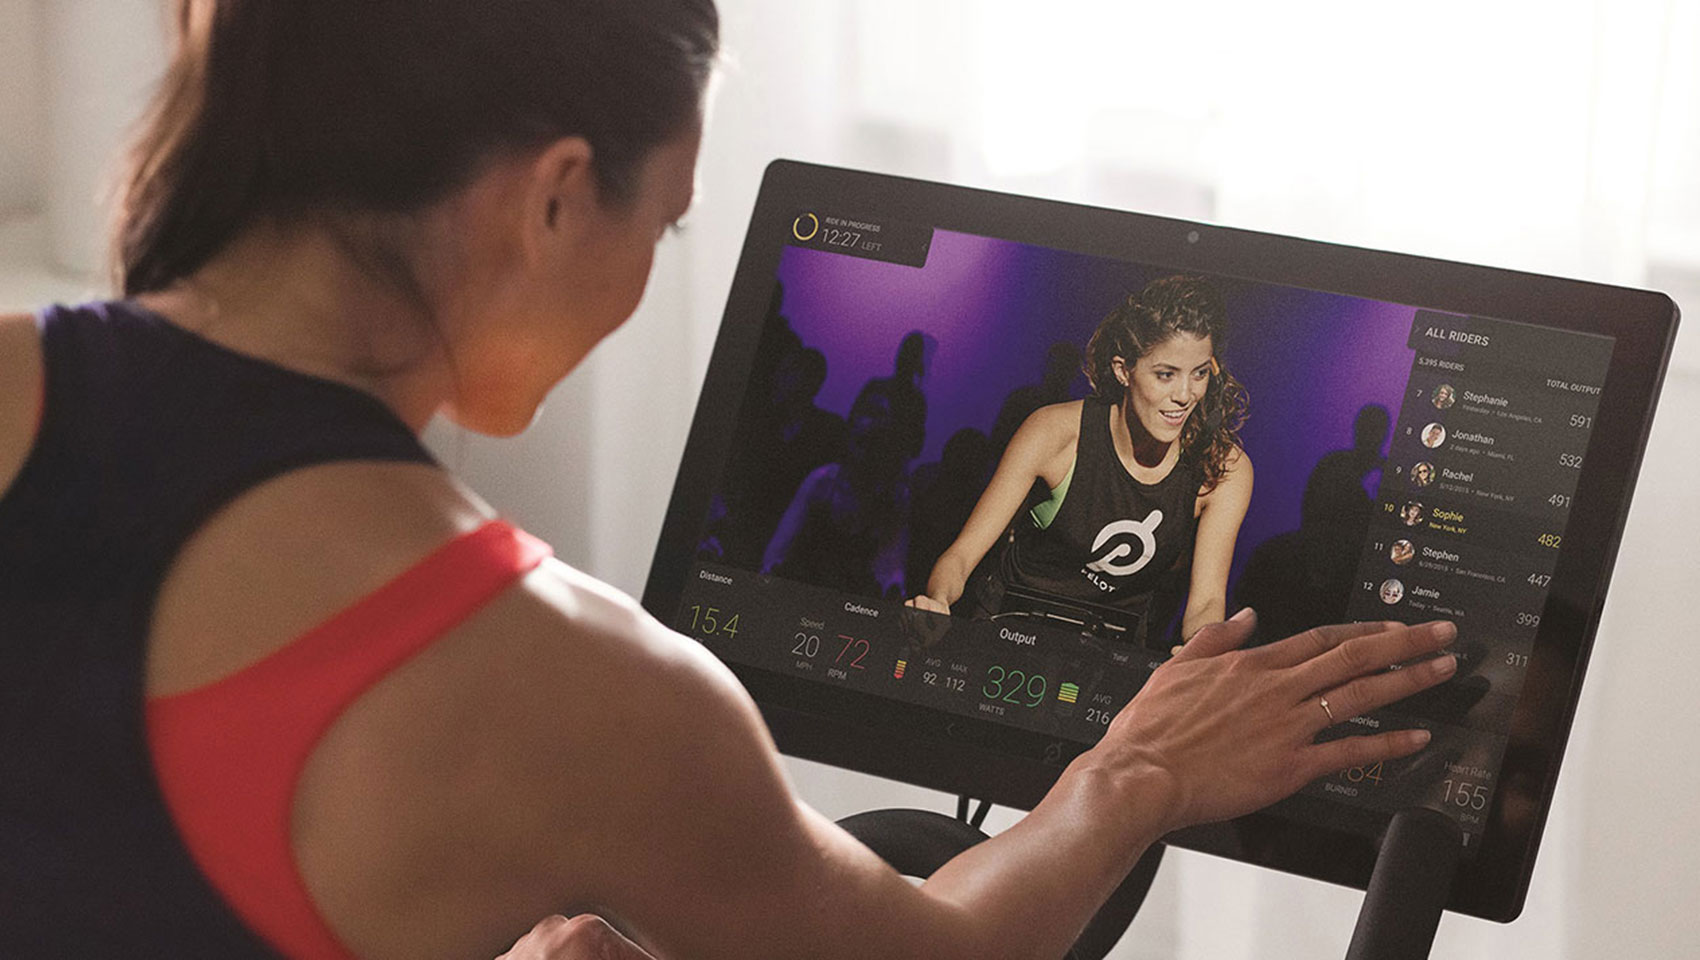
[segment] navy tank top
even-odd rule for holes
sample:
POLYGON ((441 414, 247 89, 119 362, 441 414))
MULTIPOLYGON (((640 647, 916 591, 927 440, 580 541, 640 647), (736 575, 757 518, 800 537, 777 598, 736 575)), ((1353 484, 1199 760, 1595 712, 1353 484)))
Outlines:
POLYGON ((1005 583, 1057 597, 1144 614, 1153 593, 1190 553, 1194 539, 1196 499, 1202 483, 1202 470, 1183 459, 1157 484, 1144 484, 1130 475, 1116 453, 1110 428, 1110 404, 1096 398, 1083 401, 1075 464, 1064 501, 1043 530, 1025 512, 1016 520, 1014 536, 1003 555, 1000 572, 1005 583))
POLYGON ((159 586, 183 543, 213 512, 253 485, 298 467, 343 460, 434 462, 407 427, 376 399, 349 386, 298 374, 220 347, 127 302, 44 309, 38 316, 46 376, 43 418, 30 455, 10 489, 0 493, 0 958, 105 957, 250 958, 276 955, 237 920, 195 867, 176 832, 153 775, 144 726, 145 643, 159 586))

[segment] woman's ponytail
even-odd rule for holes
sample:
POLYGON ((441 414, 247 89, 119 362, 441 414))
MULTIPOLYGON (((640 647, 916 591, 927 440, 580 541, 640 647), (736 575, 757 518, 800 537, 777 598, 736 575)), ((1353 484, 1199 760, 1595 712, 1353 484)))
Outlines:
POLYGON ((126 297, 159 290, 197 271, 255 221, 315 213, 405 213, 435 202, 470 180, 488 156, 579 135, 591 142, 605 198, 617 202, 635 179, 634 170, 652 148, 683 132, 695 119, 719 41, 714 0, 177 0, 178 46, 128 158, 114 233, 116 281, 126 297))
POLYGON ((288 39, 278 35, 286 26, 278 22, 291 5, 260 0, 179 0, 177 48, 129 158, 115 235, 119 288, 128 296, 158 290, 195 271, 229 242, 249 218, 265 179, 269 52, 288 39))

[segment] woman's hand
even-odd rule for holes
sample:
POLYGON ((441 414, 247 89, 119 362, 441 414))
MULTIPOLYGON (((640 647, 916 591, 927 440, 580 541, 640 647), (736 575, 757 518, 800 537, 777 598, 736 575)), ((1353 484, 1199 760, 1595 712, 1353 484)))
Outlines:
POLYGON ((911 607, 947 615, 951 612, 948 603, 927 594, 921 594, 906 601, 905 605, 911 607))
POLYGON ((497 960, 655 960, 651 955, 616 931, 600 918, 590 914, 582 914, 570 919, 557 915, 546 917, 497 960))
POLYGON ((1116 717, 1099 749, 1109 750, 1108 759, 1154 766, 1169 787, 1167 829, 1231 818, 1259 809, 1332 772, 1416 753, 1429 741, 1427 731, 1411 730, 1347 737, 1319 744, 1314 739, 1324 729, 1438 684, 1454 674, 1457 660, 1450 655, 1419 660, 1442 649, 1456 637, 1456 628, 1444 621, 1416 626, 1378 622, 1321 627, 1251 651, 1238 649, 1252 633, 1255 618, 1247 608, 1228 621, 1199 630, 1174 658, 1158 669, 1132 702, 1116 717))

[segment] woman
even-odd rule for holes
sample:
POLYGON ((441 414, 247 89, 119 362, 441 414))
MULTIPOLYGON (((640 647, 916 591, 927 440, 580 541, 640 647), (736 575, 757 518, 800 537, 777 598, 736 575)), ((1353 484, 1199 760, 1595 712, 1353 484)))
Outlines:
MULTIPOLYGON (((1244 652, 1249 616, 1200 632, 1025 820, 913 887, 795 796, 752 700, 712 656, 502 522, 419 449, 414 433, 438 410, 487 434, 519 432, 550 389, 638 303, 657 238, 688 206, 716 16, 708 0, 185 0, 179 49, 136 151, 119 235, 124 300, 0 318, 0 848, 0 956, 463 958, 494 955, 543 915, 595 910, 657 957, 1058 956, 1148 843, 1171 828, 1251 811, 1330 771, 1415 752, 1423 739, 1404 732, 1316 745, 1326 712, 1369 710, 1439 681, 1445 671, 1364 672, 1442 648, 1450 627, 1341 626, 1244 652)), ((536 928, 544 949, 601 926, 550 921, 536 928)))
POLYGON ((963 597, 969 575, 1016 518, 1014 534, 977 601, 977 613, 1008 611, 998 596, 1013 585, 1056 597, 1110 607, 1142 622, 1151 619, 1154 596, 1166 578, 1183 574, 1190 582, 1180 633, 1184 639, 1225 618, 1227 580, 1236 538, 1249 503, 1253 483, 1252 466, 1236 437, 1247 408, 1245 390, 1217 360, 1225 338, 1226 312, 1219 294, 1201 277, 1173 276, 1155 280, 1110 313, 1098 326, 1087 347, 1086 369, 1094 391, 1092 398, 1042 407, 1021 425, 962 532, 935 565, 916 606, 945 613, 963 597), (1042 482, 1051 495, 1022 519, 1014 516, 1035 482, 1042 482))

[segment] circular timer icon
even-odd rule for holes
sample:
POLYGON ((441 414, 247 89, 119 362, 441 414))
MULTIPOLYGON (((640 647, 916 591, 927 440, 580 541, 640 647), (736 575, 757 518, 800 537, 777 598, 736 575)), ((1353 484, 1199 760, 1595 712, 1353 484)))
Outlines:
POLYGON ((819 218, 814 213, 805 213, 794 220, 793 227, 793 235, 797 240, 805 242, 812 239, 817 235, 820 228, 819 218), (805 221, 809 224, 805 232, 805 221))

